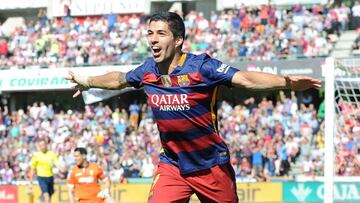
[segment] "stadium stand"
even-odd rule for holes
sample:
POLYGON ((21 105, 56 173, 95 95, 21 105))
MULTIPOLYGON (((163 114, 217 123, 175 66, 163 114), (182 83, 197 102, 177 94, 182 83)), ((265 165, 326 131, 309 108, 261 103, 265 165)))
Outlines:
MULTIPOLYGON (((243 60, 270 60, 289 59, 303 57, 328 56, 341 33, 347 29, 349 22, 348 16, 350 9, 345 6, 330 8, 320 5, 315 5, 310 9, 297 4, 290 9, 277 8, 270 6, 263 6, 258 8, 244 7, 219 13, 212 12, 210 19, 204 18, 201 12, 192 11, 184 17, 187 30, 187 39, 184 45, 184 49, 195 53, 206 52, 212 56, 226 61, 243 60)), ((36 22, 28 22, 24 25, 15 29, 8 35, 0 34, 0 69, 47 68, 69 67, 93 65, 136 64, 148 56, 147 43, 144 37, 146 33, 146 15, 119 15, 113 14, 97 17, 75 18, 60 18, 48 19, 45 13, 41 11, 36 22)))
MULTIPOLYGON (((50 147, 59 154, 61 164, 69 169, 75 163, 70 153, 77 145, 90 147, 89 160, 97 162, 110 174, 114 181, 126 182, 130 177, 151 177, 158 160, 160 145, 158 132, 149 107, 145 104, 137 105, 140 110, 138 125, 130 125, 129 109, 113 109, 100 103, 93 106, 85 106, 83 111, 59 109, 55 111, 52 105, 41 102, 37 102, 25 109, 18 109, 10 113, 7 108, 0 109, 0 180, 4 183, 25 179, 29 168, 30 156, 36 150, 34 140, 47 136, 50 147)), ((262 60, 266 61, 307 57, 315 57, 328 56, 341 35, 348 30, 350 9, 344 5, 332 8, 327 6, 315 5, 309 9, 298 4, 287 10, 266 6, 256 8, 244 7, 219 13, 213 12, 210 18, 206 19, 201 12, 192 11, 184 17, 187 33, 184 49, 196 53, 205 52, 214 57, 230 62, 244 60, 262 60)), ((238 180, 249 179, 260 181, 268 181, 274 177, 290 177, 302 173, 308 177, 323 176, 324 144, 324 105, 317 110, 313 104, 306 105, 299 102, 293 93, 288 99, 282 92, 278 101, 264 99, 257 103, 254 98, 248 98, 241 104, 232 105, 225 101, 220 104, 218 109, 220 134, 227 142, 231 149, 232 161, 238 180)), ((17 28, 9 35, 0 34, 0 69, 54 68, 84 66, 124 64, 137 64, 148 56, 147 43, 145 39, 147 16, 133 15, 109 15, 98 17, 49 19, 41 11, 36 22, 29 22, 25 25, 17 28)), ((342 176, 360 175, 359 139, 360 135, 360 118, 344 122, 344 133, 335 139, 336 145, 336 174, 342 176)), ((360 36, 355 40, 353 54, 358 56, 360 36)), ((357 2, 352 10, 355 17, 360 7, 357 2)), ((347 110, 360 111, 345 105, 347 110)), ((63 178, 65 174, 58 174, 56 178, 63 178)))
MULTIPOLYGON (((5 107, 0 113, 0 138, 1 153, 0 158, 1 174, 0 178, 3 183, 19 180, 24 180, 29 169, 29 162, 31 154, 36 150, 35 140, 46 137, 52 150, 58 153, 61 164, 68 169, 75 163, 71 153, 75 147, 86 146, 89 150, 88 160, 99 163, 110 174, 113 181, 126 182, 128 178, 151 177, 158 160, 159 152, 161 148, 157 127, 154 122, 151 110, 147 104, 136 104, 140 109, 137 129, 130 124, 130 117, 127 109, 112 109, 108 106, 101 103, 85 107, 84 111, 77 111, 61 109, 55 113, 53 106, 40 102, 27 107, 26 111, 20 108, 9 115, 5 107)), ((302 174, 310 177, 323 176, 324 144, 323 104, 317 112, 313 104, 306 105, 298 102, 294 92, 287 98, 284 93, 280 92, 279 100, 275 102, 264 98, 258 103, 253 97, 246 99, 242 104, 232 105, 225 101, 219 103, 218 114, 219 118, 220 134, 226 141, 230 148, 232 157, 231 162, 235 169, 238 180, 268 181, 272 178, 283 177, 292 179, 294 175, 302 174), (294 167, 299 167, 298 174, 292 172, 294 167)), ((359 173, 360 159, 358 141, 360 133, 360 118, 356 120, 350 119, 345 122, 343 127, 344 133, 335 138, 336 146, 336 173, 340 176, 353 176, 359 173)), ((345 105, 343 110, 350 111, 360 111, 345 105)), ((58 173, 56 177, 61 179, 65 175, 58 173)))

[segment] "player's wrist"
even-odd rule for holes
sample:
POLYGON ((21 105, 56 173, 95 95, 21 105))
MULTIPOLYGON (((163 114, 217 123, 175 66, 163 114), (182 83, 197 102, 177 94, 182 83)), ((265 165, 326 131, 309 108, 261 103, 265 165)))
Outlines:
POLYGON ((101 198, 106 199, 110 197, 110 192, 109 188, 105 188, 99 192, 97 196, 101 198))
POLYGON ((74 76, 75 79, 78 83, 86 88, 90 88, 90 77, 88 76, 86 76, 78 74, 75 73, 74 76))

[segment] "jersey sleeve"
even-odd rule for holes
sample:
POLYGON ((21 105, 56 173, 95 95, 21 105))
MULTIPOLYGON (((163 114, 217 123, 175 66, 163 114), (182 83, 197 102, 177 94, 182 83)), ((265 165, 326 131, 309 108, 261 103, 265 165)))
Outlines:
POLYGON ((106 179, 106 175, 105 177, 104 172, 102 169, 98 164, 97 166, 98 170, 97 168, 98 174, 98 178, 103 181, 106 179))
POLYGON ((235 73, 239 70, 224 63, 218 60, 211 58, 208 55, 203 61, 203 62, 200 68, 200 72, 206 84, 210 86, 214 86, 225 85, 231 87, 232 85, 232 78, 235 73))
POLYGON ((137 88, 141 88, 143 85, 143 76, 144 76, 146 61, 145 63, 134 69, 128 72, 127 72, 125 77, 127 82, 133 87, 137 88))
POLYGON ((75 175, 74 170, 73 168, 68 174, 67 181, 67 186, 70 187, 74 187, 76 183, 75 175))
POLYGON ((107 180, 106 179, 106 177, 103 173, 103 171, 101 167, 97 165, 98 176, 97 177, 103 181, 107 180))

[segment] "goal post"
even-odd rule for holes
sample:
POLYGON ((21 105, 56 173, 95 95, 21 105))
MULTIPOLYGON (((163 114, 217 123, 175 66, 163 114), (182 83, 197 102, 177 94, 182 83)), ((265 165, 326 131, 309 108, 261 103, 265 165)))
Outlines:
POLYGON ((325 75, 325 136, 325 148, 324 171, 324 198, 324 203, 333 203, 333 194, 334 180, 333 182, 334 176, 334 140, 335 124, 334 126, 335 118, 335 58, 327 58, 325 64, 326 71, 324 71, 325 75))

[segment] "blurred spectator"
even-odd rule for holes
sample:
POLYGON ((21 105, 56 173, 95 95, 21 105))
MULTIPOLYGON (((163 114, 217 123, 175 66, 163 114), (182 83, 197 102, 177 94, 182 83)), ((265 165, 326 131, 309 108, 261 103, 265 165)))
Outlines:
POLYGON ((352 12, 352 27, 353 29, 357 29, 360 28, 360 2, 357 0, 356 2, 355 0, 354 6, 351 8, 352 12))
POLYGON ((341 30, 344 31, 346 31, 348 29, 349 21, 349 16, 351 12, 349 7, 346 6, 345 3, 341 3, 341 7, 339 7, 335 8, 337 13, 338 13, 339 22, 341 26, 341 30))
POLYGON ((140 109, 139 104, 138 106, 137 101, 133 101, 135 102, 133 103, 129 106, 130 118, 130 126, 134 127, 136 130, 138 126, 138 124, 140 109))
POLYGON ((260 174, 263 170, 263 156, 261 151, 260 151, 262 146, 261 146, 258 144, 254 143, 254 146, 252 152, 252 167, 254 171, 253 170, 253 175, 256 176, 260 174))
POLYGON ((7 57, 8 53, 8 45, 7 41, 3 38, 0 38, 0 58, 4 58, 7 57))
POLYGON ((352 45, 352 54, 355 56, 359 56, 360 54, 360 28, 356 30, 358 35, 352 45))
POLYGON ((13 170, 10 166, 10 163, 8 162, 4 164, 4 168, 3 168, 0 170, 1 180, 4 184, 11 184, 12 182, 15 178, 13 170))

